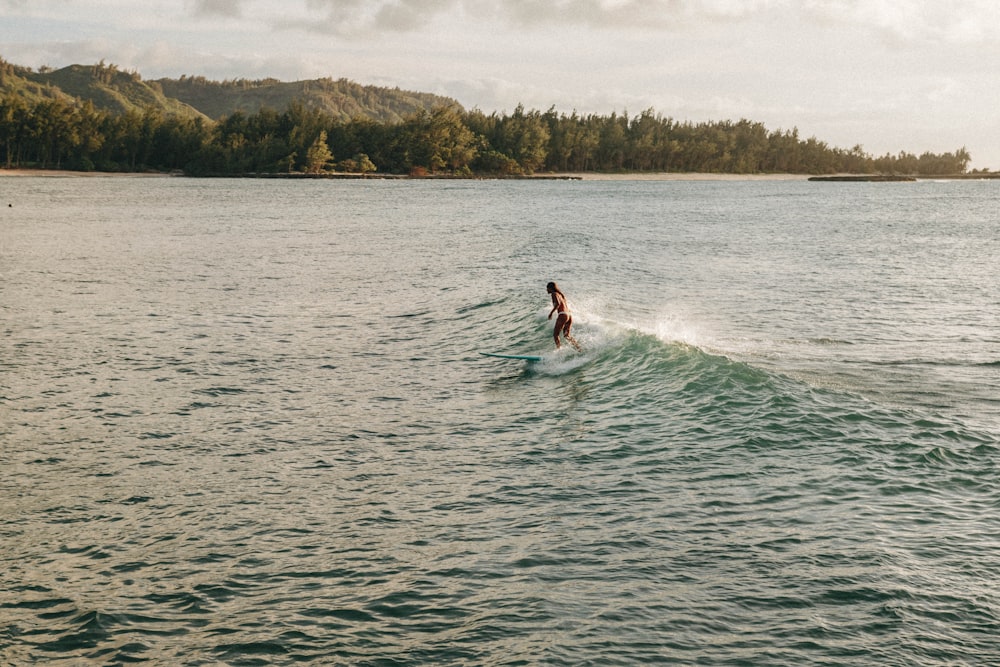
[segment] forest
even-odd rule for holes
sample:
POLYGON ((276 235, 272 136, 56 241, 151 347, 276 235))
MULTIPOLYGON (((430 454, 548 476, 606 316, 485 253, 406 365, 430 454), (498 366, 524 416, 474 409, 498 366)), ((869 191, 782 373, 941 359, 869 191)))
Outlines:
POLYGON ((965 173, 971 157, 964 147, 949 153, 868 155, 859 144, 849 149, 833 147, 813 137, 803 139, 797 130, 768 130, 763 124, 749 120, 700 122, 678 121, 650 110, 631 116, 626 113, 602 115, 516 109, 511 113, 490 113, 449 104, 415 112, 390 123, 360 116, 348 120, 294 101, 282 111, 263 108, 253 114, 238 111, 215 120, 175 114, 153 107, 119 113, 97 107, 89 100, 61 99, 25 100, 16 94, 0 97, 0 167, 115 172, 161 171, 197 176, 342 173, 422 176, 495 177, 578 172, 692 172, 742 174, 772 173, 949 175, 965 173))

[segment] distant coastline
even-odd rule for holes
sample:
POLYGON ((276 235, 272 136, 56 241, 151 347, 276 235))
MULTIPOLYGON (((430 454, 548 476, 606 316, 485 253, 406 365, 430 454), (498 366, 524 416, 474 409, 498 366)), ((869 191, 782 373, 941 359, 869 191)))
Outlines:
MULTIPOLYGON (((571 172, 569 173, 537 173, 530 176, 513 178, 507 177, 497 177, 509 180, 575 180, 598 181, 783 181, 808 180, 809 174, 731 174, 709 173, 623 173, 571 172)), ((0 177, 44 177, 65 178, 78 177, 149 178, 188 177, 183 174, 177 173, 145 172, 105 172, 15 168, 17 169, 0 168, 0 177)), ((434 180, 435 177, 422 176, 416 177, 395 175, 330 173, 317 175, 293 174, 291 178, 345 179, 397 179, 434 180)), ((468 180, 497 180, 488 176, 475 176, 471 177, 447 177, 451 179, 468 180)), ((249 177, 276 178, 274 174, 263 174, 259 176, 226 176, 232 178, 245 178, 249 177)))
MULTIPOLYGON (((517 178, 480 176, 464 177, 447 177, 452 180, 527 180, 531 181, 550 180, 595 181, 803 181, 809 178, 809 174, 740 174, 662 173, 612 174, 591 172, 573 172, 554 174, 536 174, 517 178)), ((72 171, 62 169, 0 169, 0 176, 18 177, 31 176, 55 178, 93 178, 97 177, 126 178, 189 178, 183 174, 148 172, 136 173, 126 172, 72 171)), ((393 179, 436 180, 434 176, 402 176, 382 174, 343 174, 331 173, 314 175, 294 174, 292 178, 312 178, 336 180, 366 179, 368 180, 393 179)), ((258 178, 275 178, 275 174, 262 174, 258 178)), ((224 178, 255 178, 255 176, 227 176, 224 178)))
POLYGON ((413 178, 520 178, 610 180, 747 180, 835 174, 858 175, 874 181, 878 175, 908 175, 919 179, 966 173, 972 155, 964 147, 945 153, 899 151, 878 156, 865 152, 860 144, 845 150, 814 137, 802 137, 797 128, 772 130, 752 119, 700 121, 682 120, 648 109, 636 115, 564 113, 517 107, 510 114, 465 109, 453 99, 427 94, 360 86, 344 79, 285 83, 275 80, 211 82, 199 76, 145 82, 139 74, 102 63, 36 71, 0 60, 0 164, 13 168, 54 168, 106 173, 183 173, 190 176, 292 179, 413 178))
MULTIPOLYGON (((875 182, 895 180, 1000 180, 1000 172, 971 173, 947 175, 894 178, 865 175, 843 174, 824 176, 785 173, 769 174, 686 173, 666 172, 618 173, 584 172, 567 172, 563 173, 537 173, 531 176, 515 177, 497 177, 481 176, 461 177, 449 176, 450 179, 469 180, 570 180, 593 181, 821 181, 844 182, 875 182)), ((182 173, 154 172, 107 172, 20 168, 0 168, 0 177, 23 177, 84 178, 101 177, 124 178, 158 178, 189 177, 182 173)), ((433 180, 439 177, 378 174, 356 174, 331 172, 317 175, 301 174, 283 175, 279 174, 243 175, 225 176, 231 178, 277 178, 347 180, 398 179, 433 180)))
MULTIPOLYGON (((588 181, 803 181, 809 178, 809 174, 720 174, 698 173, 655 173, 611 174, 592 172, 569 172, 565 173, 537 174, 518 178, 520 180, 565 180, 588 181)), ((160 172, 120 172, 74 171, 63 169, 8 169, 0 168, 0 176, 17 177, 31 176, 55 178, 95 178, 100 177, 123 178, 188 178, 184 174, 160 172)), ((434 177, 388 176, 384 174, 342 174, 332 173, 316 175, 318 178, 343 179, 373 179, 388 178, 423 180, 433 180, 434 177)), ((488 177, 469 177, 469 180, 495 180, 488 177)), ((262 178, 272 178, 273 174, 265 174, 262 178)), ((232 176, 228 178, 242 178, 239 176, 232 176)))

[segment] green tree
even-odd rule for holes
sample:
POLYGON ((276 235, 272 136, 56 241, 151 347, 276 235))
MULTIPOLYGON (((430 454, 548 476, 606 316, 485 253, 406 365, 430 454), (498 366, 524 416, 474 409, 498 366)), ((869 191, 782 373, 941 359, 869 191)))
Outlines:
POLYGON ((323 129, 307 150, 305 161, 305 171, 308 173, 319 173, 325 171, 329 165, 333 162, 334 158, 327 143, 327 133, 323 129))
POLYGON ((455 173, 465 173, 477 154, 476 137, 465 125, 460 115, 453 107, 441 106, 429 113, 421 111, 403 124, 401 137, 405 143, 405 150, 409 157, 409 169, 424 168, 433 173, 445 170, 455 173))
POLYGON ((502 171, 509 171, 509 163, 502 158, 506 157, 514 161, 519 167, 518 172, 530 174, 544 166, 548 154, 551 135, 546 119, 537 111, 525 112, 523 105, 518 105, 510 117, 500 117, 494 114, 487 118, 480 118, 481 133, 492 150, 490 160, 492 164, 499 165, 502 171))
POLYGON ((600 130, 594 116, 581 117, 575 111, 568 117, 564 114, 558 117, 551 109, 544 117, 549 122, 550 145, 546 165, 548 169, 555 171, 565 171, 584 172, 595 168, 595 156, 600 143, 600 130))
POLYGON ((10 168, 19 165, 26 133, 26 120, 30 112, 27 106, 20 98, 10 97, 0 101, 0 141, 4 150, 3 161, 6 167, 10 168))
POLYGON ((621 171, 624 166, 626 137, 628 122, 627 115, 619 117, 614 111, 610 117, 602 119, 599 123, 599 142, 596 156, 600 170, 607 171, 621 171))
POLYGON ((802 171, 801 164, 801 144, 797 127, 789 131, 783 131, 779 130, 771 133, 768 138, 768 147, 763 170, 774 173, 797 173, 802 171))
POLYGON ((359 153, 354 159, 357 165, 357 170, 361 173, 373 173, 377 171, 377 167, 371 160, 367 154, 363 153, 359 153))

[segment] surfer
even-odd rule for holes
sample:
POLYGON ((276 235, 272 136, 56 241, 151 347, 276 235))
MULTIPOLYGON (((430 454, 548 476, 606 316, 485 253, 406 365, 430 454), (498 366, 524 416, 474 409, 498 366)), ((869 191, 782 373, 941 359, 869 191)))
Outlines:
POLYGON ((576 350, 581 350, 580 346, 570 333, 572 323, 572 319, 565 295, 561 292, 555 282, 549 282, 547 285, 547 290, 552 299, 553 307, 548 316, 548 320, 552 318, 553 314, 557 314, 557 318, 555 324, 553 333, 555 344, 557 349, 561 349, 560 334, 573 345, 576 350))

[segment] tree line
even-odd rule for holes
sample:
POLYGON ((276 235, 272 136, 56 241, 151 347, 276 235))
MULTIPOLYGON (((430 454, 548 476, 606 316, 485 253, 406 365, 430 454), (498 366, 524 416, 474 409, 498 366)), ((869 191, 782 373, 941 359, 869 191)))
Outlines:
POLYGON ((964 147, 951 153, 914 155, 903 152, 873 158, 859 145, 845 151, 812 137, 801 139, 797 129, 769 131, 763 124, 747 120, 702 122, 677 121, 648 110, 638 114, 580 115, 517 108, 511 113, 490 113, 447 106, 416 112, 399 122, 381 122, 361 117, 345 120, 295 102, 282 112, 266 109, 250 114, 237 112, 216 121, 171 115, 156 109, 116 113, 96 108, 92 103, 58 99, 29 103, 13 95, 0 99, 0 165, 109 172, 178 171, 197 176, 334 171, 415 175, 512 176, 546 172, 694 172, 743 174, 766 173, 829 174, 833 173, 933 175, 965 173, 971 157, 964 147))

